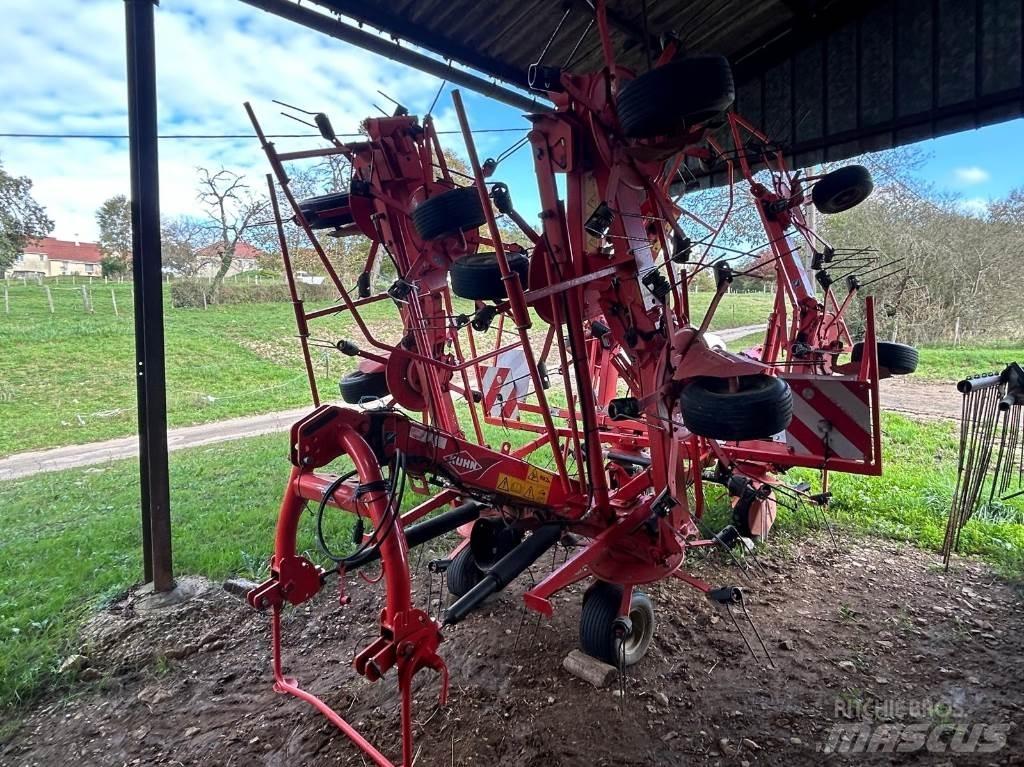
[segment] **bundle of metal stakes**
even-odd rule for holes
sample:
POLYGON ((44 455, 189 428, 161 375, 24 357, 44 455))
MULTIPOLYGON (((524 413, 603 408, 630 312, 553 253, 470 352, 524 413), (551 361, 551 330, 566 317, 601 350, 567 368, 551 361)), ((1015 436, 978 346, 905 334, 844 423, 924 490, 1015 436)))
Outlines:
POLYGON ((961 531, 977 510, 1024 494, 1024 407, 1024 370, 1015 361, 1001 372, 976 376, 961 381, 956 385, 963 397, 957 483, 954 490, 943 548, 943 555, 947 570, 953 552, 959 549, 961 531))

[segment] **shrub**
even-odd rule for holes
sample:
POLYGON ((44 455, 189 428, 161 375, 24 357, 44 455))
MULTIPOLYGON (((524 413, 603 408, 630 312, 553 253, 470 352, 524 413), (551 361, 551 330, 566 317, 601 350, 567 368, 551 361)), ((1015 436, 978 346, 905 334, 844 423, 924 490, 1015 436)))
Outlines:
MULTIPOLYGON (((182 280, 171 284, 171 303, 174 308, 202 308, 207 305, 218 304, 250 304, 259 303, 290 302, 291 298, 287 285, 280 282, 265 282, 261 284, 240 284, 224 283, 214 295, 211 285, 199 280, 182 280)), ((314 285, 301 284, 297 286, 300 298, 309 301, 321 301, 330 300, 338 296, 332 284, 314 285)))
POLYGON ((101 274, 105 277, 114 277, 128 273, 127 263, 120 259, 110 256, 104 256, 101 260, 101 274))

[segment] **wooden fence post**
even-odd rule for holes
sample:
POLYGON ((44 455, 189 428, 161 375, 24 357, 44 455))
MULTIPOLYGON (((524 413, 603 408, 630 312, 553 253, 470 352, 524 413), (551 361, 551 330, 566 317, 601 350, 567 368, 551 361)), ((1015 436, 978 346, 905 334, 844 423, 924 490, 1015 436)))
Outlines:
POLYGON ((5 284, 4 290, 4 294, 5 314, 9 314, 9 301, 8 288, 5 284))
POLYGON ((51 290, 49 286, 45 286, 45 290, 47 297, 50 313, 53 314, 54 312, 54 307, 51 290))
POLYGON ((113 308, 115 315, 115 317, 119 317, 119 313, 116 299, 115 290, 111 288, 111 295, 113 308))

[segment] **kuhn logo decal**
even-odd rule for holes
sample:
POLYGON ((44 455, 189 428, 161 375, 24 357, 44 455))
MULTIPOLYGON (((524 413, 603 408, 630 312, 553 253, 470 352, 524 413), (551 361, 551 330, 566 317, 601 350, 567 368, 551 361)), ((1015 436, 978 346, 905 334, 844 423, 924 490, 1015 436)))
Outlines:
POLYGON ((455 472, 461 474, 478 472, 483 468, 467 451, 461 451, 457 453, 446 457, 444 460, 455 472))

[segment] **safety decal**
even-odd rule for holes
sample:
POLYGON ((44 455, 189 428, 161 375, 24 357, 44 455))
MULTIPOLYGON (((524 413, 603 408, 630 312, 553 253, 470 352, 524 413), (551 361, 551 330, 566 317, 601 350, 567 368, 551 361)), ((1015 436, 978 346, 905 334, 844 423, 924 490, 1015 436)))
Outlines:
POLYGON ((552 482, 554 475, 544 471, 531 467, 526 478, 514 477, 504 473, 499 474, 496 488, 499 492, 528 500, 532 502, 542 504, 546 503, 549 496, 552 482))

